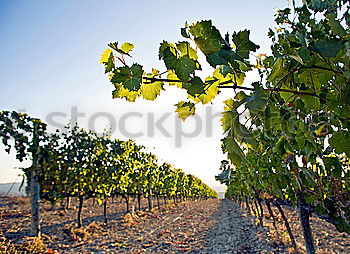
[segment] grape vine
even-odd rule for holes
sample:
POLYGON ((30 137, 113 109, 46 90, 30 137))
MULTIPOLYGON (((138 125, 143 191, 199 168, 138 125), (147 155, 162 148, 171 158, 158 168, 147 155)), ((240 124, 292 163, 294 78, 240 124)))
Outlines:
POLYGON ((46 124, 25 114, 15 112, 1 111, 0 116, 0 137, 4 145, 6 152, 10 153, 12 147, 16 152, 17 160, 27 160, 32 161, 32 165, 24 170, 29 188, 32 206, 32 234, 40 237, 40 228, 39 199, 45 199, 54 204, 67 198, 68 207, 70 198, 74 197, 78 199, 79 203, 77 214, 77 223, 78 227, 82 226, 81 214, 84 202, 90 198, 94 198, 100 204, 104 204, 104 222, 108 223, 107 210, 107 202, 110 198, 118 196, 125 198, 128 213, 130 211, 129 198, 137 195, 139 203, 139 209, 141 209, 140 202, 141 197, 147 197, 150 211, 154 208, 153 195, 157 198, 159 207, 159 198, 172 199, 177 202, 193 199, 204 198, 217 198, 217 193, 197 178, 178 169, 167 163, 158 166, 157 157, 148 151, 144 146, 138 145, 132 140, 124 141, 111 138, 107 133, 100 137, 91 131, 87 131, 76 126, 67 126, 64 132, 47 133, 46 124))
POLYGON ((183 119, 195 114, 196 105, 210 103, 222 89, 232 89, 236 96, 224 102, 225 106, 221 121, 225 137, 222 140, 222 148, 228 159, 222 166, 223 171, 217 178, 228 185, 227 197, 231 198, 252 199, 258 202, 265 197, 290 203, 297 206, 308 253, 315 253, 316 249, 313 241, 309 218, 312 212, 334 224, 339 231, 350 233, 350 192, 349 188, 350 122, 350 56, 349 27, 350 23, 349 2, 344 0, 303 0, 301 6, 292 1, 292 7, 279 10, 275 16, 276 27, 269 30, 268 35, 271 40, 271 54, 260 54, 254 58, 252 53, 260 47, 250 40, 250 31, 244 30, 223 36, 210 20, 199 21, 181 28, 181 34, 185 39, 176 43, 162 41, 159 48, 159 59, 163 61, 166 68, 164 72, 154 69, 147 74, 139 63, 128 64, 126 60, 133 48, 132 43, 124 43, 120 49, 117 43, 109 43, 110 48, 102 54, 101 62, 105 67, 105 71, 114 87, 113 98, 124 98, 131 102, 139 98, 154 100, 160 94, 166 84, 186 90, 188 97, 187 101, 180 101, 175 106, 179 117, 183 119), (197 55, 202 53, 207 63, 214 69, 212 75, 203 80, 198 74, 202 68, 197 55), (255 73, 259 75, 259 79, 248 86, 244 84, 247 73, 255 73))

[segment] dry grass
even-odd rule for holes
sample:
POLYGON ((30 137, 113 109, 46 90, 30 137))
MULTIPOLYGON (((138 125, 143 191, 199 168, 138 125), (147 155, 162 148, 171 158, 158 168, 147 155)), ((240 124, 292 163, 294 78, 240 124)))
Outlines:
POLYGON ((0 253, 3 254, 29 254, 42 253, 46 250, 46 246, 41 238, 35 237, 25 237, 21 243, 15 244, 11 243, 5 239, 2 239, 0 243, 0 253))
POLYGON ((72 223, 68 225, 64 228, 64 231, 68 236, 71 240, 79 242, 84 241, 90 240, 91 239, 99 232, 101 228, 100 227, 97 223, 93 222, 87 226, 85 227, 77 228, 76 223, 72 223))

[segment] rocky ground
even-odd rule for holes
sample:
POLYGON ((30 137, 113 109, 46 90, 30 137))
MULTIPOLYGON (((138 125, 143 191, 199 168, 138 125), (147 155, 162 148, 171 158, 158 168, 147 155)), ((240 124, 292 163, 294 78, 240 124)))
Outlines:
MULTIPOLYGON (((0 198, 0 253, 30 253, 40 252, 45 253, 304 253, 302 238, 296 215, 293 210, 286 210, 289 219, 297 240, 298 250, 293 250, 281 219, 277 224, 278 232, 273 227, 270 218, 265 219, 263 228, 256 225, 256 218, 229 200, 214 200, 187 202, 177 204, 163 205, 150 212, 145 209, 147 205, 143 200, 143 210, 128 214, 124 213, 125 205, 118 200, 109 203, 109 223, 105 225, 102 218, 102 207, 89 200, 85 204, 83 212, 84 221, 82 228, 77 229, 75 222, 76 210, 74 201, 72 210, 64 211, 58 207, 52 210, 49 203, 45 202, 42 205, 42 221, 43 241, 28 237, 29 233, 30 214, 28 198, 0 198), (22 252, 14 251, 22 248, 22 252)), ((339 233, 330 225, 314 217, 311 222, 315 233, 315 239, 321 253, 350 253, 350 236, 339 233)), ((273 210, 278 218, 277 210, 273 210)))

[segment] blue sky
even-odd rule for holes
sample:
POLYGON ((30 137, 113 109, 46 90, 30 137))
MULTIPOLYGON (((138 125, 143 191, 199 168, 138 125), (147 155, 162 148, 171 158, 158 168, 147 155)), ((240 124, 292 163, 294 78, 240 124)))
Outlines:
MULTIPOLYGON (((173 106, 183 94, 169 88, 158 101, 153 102, 139 101, 133 104, 124 101, 111 99, 112 88, 103 72, 103 68, 99 63, 99 56, 106 47, 106 42, 117 41, 129 41, 135 44, 132 61, 140 62, 147 71, 154 67, 165 69, 159 60, 157 52, 159 44, 163 39, 174 42, 182 39, 179 32, 186 20, 190 23, 204 19, 212 19, 214 24, 224 33, 250 28, 252 40, 261 46, 260 53, 269 51, 268 28, 273 26, 274 9, 288 6, 288 0, 244 1, 229 0, 206 1, 113 1, 109 0, 97 1, 88 0, 56 1, 15 1, 0 0, 0 92, 0 110, 24 110, 31 115, 45 120, 50 112, 65 112, 68 116, 72 106, 77 106, 79 110, 86 113, 86 117, 81 119, 81 125, 87 127, 88 117, 97 112, 108 112, 118 117, 128 112, 140 112, 146 116, 141 119, 133 119, 128 122, 131 131, 147 131, 146 115, 153 112, 157 118, 170 111, 172 120, 163 124, 170 131, 174 131, 173 106)), ((156 147, 152 150, 161 158, 201 178, 212 186, 218 185, 213 179, 223 155, 220 146, 221 130, 217 119, 213 126, 213 135, 209 138, 203 133, 193 138, 183 138, 182 147, 175 147, 174 136, 168 138, 156 131, 154 137, 144 137, 135 140, 150 147, 156 147)), ((13 168, 20 165, 14 160, 13 155, 7 155, 0 147, 0 182, 13 182, 20 171, 13 168)), ((231 96, 230 91, 225 91, 214 101, 213 112, 220 112, 222 108, 222 100, 231 96)), ((190 133, 194 123, 189 120, 183 127, 190 133)), ((57 119, 64 124, 70 121, 68 117, 57 119)), ((97 125, 102 129, 106 123, 102 119, 97 125)), ((204 108, 197 111, 201 117, 205 114, 204 108)), ((117 131, 116 137, 123 138, 117 131)))

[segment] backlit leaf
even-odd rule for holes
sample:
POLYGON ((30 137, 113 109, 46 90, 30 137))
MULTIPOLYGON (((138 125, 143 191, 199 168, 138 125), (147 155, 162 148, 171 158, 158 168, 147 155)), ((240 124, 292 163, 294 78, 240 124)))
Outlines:
POLYGON ((178 117, 183 120, 184 120, 188 117, 195 114, 195 104, 191 102, 188 102, 182 101, 174 105, 177 107, 176 112, 178 113, 178 117))

